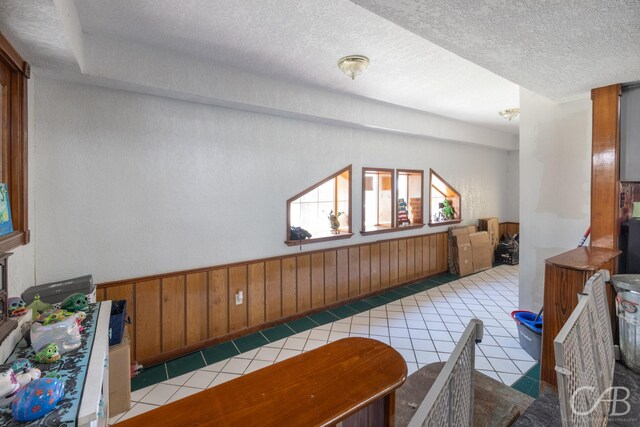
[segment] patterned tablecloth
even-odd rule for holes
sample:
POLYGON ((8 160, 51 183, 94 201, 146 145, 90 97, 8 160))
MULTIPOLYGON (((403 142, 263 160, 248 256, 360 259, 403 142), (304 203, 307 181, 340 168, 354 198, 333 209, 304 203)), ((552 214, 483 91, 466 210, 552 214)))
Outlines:
MULTIPOLYGON (((89 304, 86 320, 82 323, 84 330, 81 334, 82 343, 79 349, 64 354, 57 362, 50 364, 38 364, 37 367, 42 370, 43 376, 55 370, 65 384, 65 397, 57 404, 55 409, 44 417, 28 423, 19 422, 12 419, 10 405, 0 408, 0 426, 38 426, 73 427, 77 425, 78 413, 87 375, 87 369, 95 337, 97 321, 101 303, 89 304)), ((28 358, 33 362, 34 353, 32 348, 22 339, 4 364, 9 364, 17 358, 28 358)))

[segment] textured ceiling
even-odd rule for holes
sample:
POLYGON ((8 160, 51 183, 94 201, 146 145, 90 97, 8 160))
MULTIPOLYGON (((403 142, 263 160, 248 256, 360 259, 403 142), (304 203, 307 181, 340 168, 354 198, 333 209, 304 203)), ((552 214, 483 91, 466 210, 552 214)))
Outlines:
MULTIPOLYGON (((92 36, 135 42, 171 52, 178 52, 220 64, 224 64, 279 79, 355 95, 458 119, 515 134, 518 130, 517 120, 509 123, 497 115, 498 110, 518 106, 518 86, 346 0, 183 0, 178 3, 173 0, 76 0, 75 5, 83 32, 92 36), (371 59, 371 65, 364 75, 353 81, 341 74, 336 65, 337 59, 349 54, 365 54, 371 59)), ((21 17, 42 26, 34 31, 9 31, 9 36, 16 36, 26 46, 25 55, 34 65, 51 66, 50 52, 60 51, 60 60, 63 65, 70 53, 67 41, 57 39, 62 31, 51 2, 30 0, 25 5, 22 0, 2 0, 8 7, 21 10, 21 17)), ((5 23, 20 18, 15 16, 0 18, 4 30, 5 23)))
POLYGON ((590 89, 611 84, 640 80, 640 0, 557 0, 535 1, 495 0, 481 2, 464 0, 350 0, 355 3, 442 47, 529 89, 557 101, 568 99, 587 93, 590 89))

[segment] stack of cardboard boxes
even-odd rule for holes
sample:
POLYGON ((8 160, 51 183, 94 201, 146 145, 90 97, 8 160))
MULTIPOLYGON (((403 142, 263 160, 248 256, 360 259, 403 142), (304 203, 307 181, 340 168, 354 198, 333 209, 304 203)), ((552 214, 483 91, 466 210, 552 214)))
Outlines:
POLYGON ((478 232, 476 226, 464 226, 462 227, 451 227, 449 230, 449 251, 450 257, 449 262, 450 272, 461 277, 482 271, 492 267, 494 250, 491 243, 490 234, 486 231, 482 231, 478 232))
POLYGON ((414 224, 423 224, 422 203, 422 198, 410 198, 409 201, 410 210, 412 218, 414 224))

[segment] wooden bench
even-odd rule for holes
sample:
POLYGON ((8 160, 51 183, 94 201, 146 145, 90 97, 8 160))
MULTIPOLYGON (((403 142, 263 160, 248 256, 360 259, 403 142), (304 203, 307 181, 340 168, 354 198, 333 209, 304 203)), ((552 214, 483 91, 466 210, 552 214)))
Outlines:
POLYGON ((252 426, 332 426, 340 423, 345 427, 355 425, 394 426, 395 391, 406 380, 407 370, 405 361, 397 351, 385 344, 375 340, 364 338, 345 338, 214 387, 119 423, 120 427, 145 426, 252 426))

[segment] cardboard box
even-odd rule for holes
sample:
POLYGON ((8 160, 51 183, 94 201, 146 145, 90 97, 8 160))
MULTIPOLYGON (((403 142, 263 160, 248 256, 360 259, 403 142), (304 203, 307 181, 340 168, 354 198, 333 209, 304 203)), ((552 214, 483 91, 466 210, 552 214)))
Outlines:
POLYGON ((501 237, 499 231, 499 221, 497 217, 492 217, 488 218, 478 219, 479 227, 479 231, 487 231, 489 235, 490 243, 494 253, 500 242, 501 237))
POLYGON ((473 264, 474 272, 482 271, 492 267, 492 255, 493 251, 490 243, 488 231, 481 231, 483 232, 472 233, 468 235, 471 243, 473 258, 473 264))
POLYGON ((125 327, 125 333, 120 344, 109 347, 109 403, 108 407, 109 413, 109 417, 128 411, 130 408, 131 400, 130 355, 130 347, 129 338, 125 327))
POLYGON ((470 243, 463 243, 458 245, 457 249, 458 251, 458 264, 459 276, 463 277, 468 275, 474 273, 473 262, 472 248, 470 243))
POLYGON ((448 228, 448 245, 449 247, 448 252, 449 256, 448 258, 449 270, 451 274, 462 276, 460 273, 459 265, 458 244, 458 236, 466 236, 468 237, 463 237, 460 243, 469 243, 468 238, 469 233, 476 232, 478 228, 474 225, 469 226, 456 226, 448 228))

